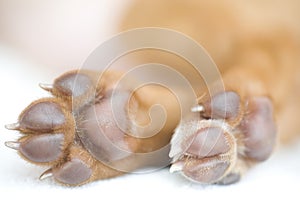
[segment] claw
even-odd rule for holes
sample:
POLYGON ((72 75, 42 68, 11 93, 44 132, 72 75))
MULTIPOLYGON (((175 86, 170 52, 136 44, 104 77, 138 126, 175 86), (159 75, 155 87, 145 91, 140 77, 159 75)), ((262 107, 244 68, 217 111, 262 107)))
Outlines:
POLYGON ((191 112, 203 112, 205 110, 203 105, 197 105, 191 108, 191 112))
POLYGON ((14 123, 5 125, 5 128, 9 130, 18 130, 20 128, 20 124, 17 122, 18 123, 14 123))
POLYGON ((49 178, 53 176, 52 169, 51 168, 47 170, 41 174, 39 178, 41 180, 45 180, 43 179, 49 178))
POLYGON ((40 83, 39 86, 40 87, 45 90, 51 92, 53 89, 53 85, 52 84, 48 84, 40 83))
POLYGON ((182 171, 183 165, 183 163, 181 162, 176 162, 172 164, 169 170, 170 173, 179 172, 177 171, 182 171))
POLYGON ((7 147, 15 150, 19 150, 20 144, 19 142, 10 141, 6 141, 8 142, 5 142, 5 146, 7 146, 7 147))

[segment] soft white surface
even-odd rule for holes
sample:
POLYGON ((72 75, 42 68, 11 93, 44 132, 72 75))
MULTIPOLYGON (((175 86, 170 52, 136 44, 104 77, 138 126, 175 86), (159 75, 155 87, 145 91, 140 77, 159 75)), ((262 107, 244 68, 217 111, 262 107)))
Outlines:
MULTIPOLYGON (((12 199, 22 198, 43 199, 73 198, 86 200, 91 199, 159 199, 160 195, 167 199, 239 199, 275 199, 299 199, 300 161, 300 141, 293 146, 278 152, 269 160, 253 169, 237 184, 229 186, 203 186, 188 182, 176 174, 169 174, 167 168, 150 174, 132 174, 109 180, 100 181, 80 187, 70 188, 60 186, 50 179, 42 181, 38 180, 39 175, 47 168, 35 166, 26 162, 19 157, 14 150, 9 149, 4 146, 5 141, 17 140, 19 134, 15 131, 9 131, 4 128, 4 124, 16 122, 18 115, 31 101, 49 95, 38 87, 38 82, 48 83, 65 70, 49 69, 44 66, 80 66, 87 54, 103 40, 109 36, 107 30, 112 23, 111 16, 119 14, 112 11, 113 6, 119 5, 123 0, 88 1, 95 3, 98 7, 90 5, 85 12, 80 13, 86 19, 94 19, 99 29, 94 33, 94 25, 87 23, 73 23, 66 27, 59 23, 55 26, 49 26, 46 22, 41 29, 38 25, 41 19, 48 23, 52 15, 48 5, 43 1, 30 0, 31 4, 24 2, 19 6, 12 6, 11 2, 22 2, 20 1, 2 1, 1 23, 5 29, 3 38, 0 37, 0 88, 1 95, 0 112, 0 188, 1 199, 7 198, 12 199), (20 49, 17 51, 8 46, 4 46, 1 42, 11 43, 20 49), (81 49, 77 42, 80 37, 86 46, 81 49), (81 31, 76 34, 69 34, 72 29, 81 31), (53 32, 55 27, 59 27, 58 32, 53 32), (90 8, 101 8, 103 12, 90 8), (101 37, 91 38, 102 33, 101 37), (95 16, 101 16, 98 22, 95 16), (22 56, 18 53, 23 50, 22 56), (84 29, 79 28, 84 24, 84 29), (23 53, 28 54, 25 58, 23 53), (69 45, 74 43, 74 47, 69 45), (29 56, 33 60, 28 60, 29 56), (69 48, 73 49, 72 53, 69 48)), ((61 15, 68 11, 72 11, 64 20, 73 19, 82 7, 83 1, 77 1, 75 9, 69 9, 69 5, 63 3, 56 14, 61 15)), ((47 1, 48 4, 53 1, 47 1)))
POLYGON ((47 70, 35 65, 32 61, 26 60, 10 49, 0 46, 0 85, 1 89, 0 120, 0 193, 3 198, 7 195, 13 198, 31 196, 31 199, 72 197, 77 198, 122 199, 132 198, 133 199, 156 199, 160 196, 164 196, 169 199, 203 199, 207 198, 212 199, 229 198, 236 199, 240 198, 245 199, 255 199, 264 197, 270 199, 274 198, 283 199, 299 199, 300 161, 300 142, 296 142, 294 146, 281 150, 274 154, 270 160, 254 168, 237 184, 229 186, 204 186, 191 183, 186 181, 178 175, 169 174, 167 168, 150 174, 132 174, 109 180, 100 181, 86 185, 81 187, 71 188, 60 186, 50 179, 42 181, 38 180, 39 175, 46 169, 32 165, 20 159, 14 150, 9 149, 4 146, 4 142, 10 140, 15 140, 18 136, 17 131, 9 131, 4 128, 4 124, 15 122, 21 110, 33 100, 48 95, 37 86, 39 82, 49 82, 58 74, 49 74, 47 70))

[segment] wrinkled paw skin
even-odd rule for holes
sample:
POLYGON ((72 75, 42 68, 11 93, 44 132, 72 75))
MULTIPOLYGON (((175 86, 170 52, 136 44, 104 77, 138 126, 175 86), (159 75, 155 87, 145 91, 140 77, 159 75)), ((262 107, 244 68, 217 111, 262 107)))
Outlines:
POLYGON ((276 135, 276 128, 273 116, 272 103, 269 98, 262 96, 243 99, 235 92, 231 91, 227 91, 215 94, 211 99, 206 101, 192 109, 196 113, 189 119, 183 120, 174 133, 171 143, 171 150, 169 155, 172 159, 171 172, 179 171, 184 177, 195 182, 207 184, 215 183, 225 185, 234 183, 239 181, 245 170, 255 163, 261 162, 269 158, 275 145, 276 135))
MULTIPOLYGON (((23 136, 16 141, 9 141, 5 143, 6 146, 18 151, 19 155, 26 160, 34 164, 50 166, 50 168, 41 175, 41 179, 51 176, 58 182, 62 184, 75 186, 84 184, 94 180, 113 177, 122 173, 107 166, 100 162, 102 158, 108 160, 113 157, 116 158, 116 153, 107 146, 100 146, 103 144, 96 139, 98 137, 102 139, 107 137, 116 144, 122 144, 120 148, 126 148, 126 144, 124 141, 125 134, 112 122, 114 121, 110 105, 110 101, 111 96, 108 91, 112 85, 96 84, 96 79, 88 72, 83 72, 73 71, 62 75, 56 79, 52 85, 42 84, 40 86, 51 93, 55 97, 39 99, 30 104, 19 116, 17 123, 6 125, 7 129, 20 131, 23 136), (88 128, 94 126, 95 119, 94 111, 107 120, 102 120, 99 126, 104 126, 96 132, 88 128), (112 128, 114 133, 110 134, 112 128), (106 157, 103 158, 103 152, 106 157)), ((129 97, 128 92, 122 90, 121 95, 121 103, 118 107, 120 116, 126 124, 125 115, 125 105, 129 97)), ((118 159, 125 155, 119 155, 118 159)), ((93 127, 95 131, 98 128, 93 127)))

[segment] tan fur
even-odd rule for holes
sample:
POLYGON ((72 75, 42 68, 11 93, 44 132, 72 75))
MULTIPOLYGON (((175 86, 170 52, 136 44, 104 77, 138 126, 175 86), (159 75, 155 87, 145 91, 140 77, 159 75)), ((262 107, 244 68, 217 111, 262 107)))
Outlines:
MULTIPOLYGON (((299 1, 295 0, 281 1, 274 2, 269 0, 260 1, 220 0, 222 1, 194 0, 181 1, 177 0, 154 0, 150 1, 144 0, 135 0, 122 21, 120 30, 127 30, 132 28, 153 27, 169 28, 183 33, 199 42, 213 58, 222 74, 226 87, 237 91, 243 96, 267 95, 272 98, 275 108, 275 113, 281 140, 287 142, 300 132, 300 126, 297 122, 300 116, 299 112, 300 108, 299 79, 300 73, 300 15, 297 9, 300 5, 299 1)), ((150 55, 138 56, 142 61, 157 60, 179 69, 176 61, 157 55, 150 55)), ((185 69, 186 64, 181 63, 181 68, 185 69)))
MULTIPOLYGON (((135 0, 126 14, 120 26, 121 31, 133 28, 148 27, 156 27, 169 28, 185 34, 204 46, 219 68, 226 89, 235 91, 240 95, 242 106, 250 97, 261 96, 270 97, 273 102, 277 125, 281 141, 286 142, 292 140, 300 131, 300 125, 298 121, 300 117, 300 76, 300 15, 298 11, 300 4, 298 0, 279 1, 263 0, 248 1, 244 0, 220 0, 216 1, 202 0, 135 0)), ((168 145, 174 130, 180 121, 180 105, 174 94, 161 86, 153 85, 146 85, 135 90, 129 102, 128 109, 130 121, 140 127, 132 128, 125 138, 131 152, 136 153, 143 153, 152 152, 168 145), (149 115, 151 107, 158 104, 165 108, 166 120, 162 129, 157 131, 158 123, 151 124, 151 119, 157 122, 165 120, 160 111, 154 111, 149 115), (153 132, 158 133, 149 137, 153 132)), ((66 162, 74 158, 82 160, 92 171, 91 177, 80 184, 121 175, 125 173, 117 167, 124 166, 130 171, 145 166, 149 167, 147 159, 137 159, 134 154, 115 162, 108 166, 92 157, 76 139, 73 141, 74 134, 78 134, 73 130, 74 122, 80 123, 80 119, 74 118, 70 113, 88 102, 90 95, 95 93, 99 94, 104 93, 113 87, 123 74, 114 72, 105 72, 100 82, 97 82, 100 74, 88 71, 81 71, 90 77, 96 88, 90 88, 86 95, 76 99, 64 96, 55 90, 51 91, 56 98, 48 100, 57 102, 62 105, 67 122, 64 131, 68 136, 63 147, 64 158, 60 159, 54 163, 45 163, 52 166, 52 170, 57 170, 66 162)), ((149 49, 144 51, 131 54, 125 58, 121 58, 114 64, 125 64, 124 68, 135 66, 139 64, 153 62, 165 64, 174 68, 184 75, 189 77, 198 97, 199 103, 203 103, 208 97, 206 93, 207 89, 202 78, 189 68, 190 64, 178 57, 165 52, 157 52, 149 49)), ((236 126, 241 120, 246 110, 242 107, 237 118, 228 123, 232 126, 236 126)), ((248 163, 239 160, 235 170, 241 172, 248 168, 248 163)), ((163 154, 159 157, 155 157, 159 162, 169 159, 168 155, 163 154)), ((124 88, 131 90, 136 83, 129 81, 124 88)), ((197 100, 185 99, 183 103, 190 106, 197 100)), ((178 90, 184 94, 185 90, 178 90)), ((27 134, 26 130, 20 130, 27 134)), ((22 142, 22 138, 18 141, 22 142)))
MULTIPOLYGON (((296 10, 299 1, 293 0, 277 2, 265 0, 259 1, 223 0, 219 1, 199 0, 135 0, 126 14, 120 26, 120 31, 136 28, 147 27, 156 27, 169 28, 185 34, 204 46, 218 66, 227 90, 234 90, 240 95, 243 103, 253 96, 267 96, 272 99, 281 141, 288 142, 300 132, 300 124, 296 122, 300 117, 299 111, 300 107, 299 79, 300 31, 299 15, 296 10)), ((129 145, 131 151, 137 153, 145 153, 160 149, 168 144, 174 131, 180 120, 180 108, 178 102, 173 94, 165 88, 155 85, 142 86, 134 92, 129 105, 129 117, 131 121, 142 127, 132 130, 126 137, 126 141, 129 145), (157 129, 157 124, 151 124, 151 117, 158 121, 165 119, 157 112, 153 112, 150 117, 149 113, 150 109, 154 104, 159 104, 166 110, 167 120, 162 129, 152 137, 147 136, 157 129), (140 138, 132 137, 132 134, 140 138)), ((164 64, 174 68, 184 75, 189 77, 201 104, 207 97, 203 79, 193 70, 187 70, 190 64, 178 57, 168 53, 148 49, 129 54, 117 61, 114 65, 124 65, 123 68, 129 68, 141 64, 153 62, 164 64)), ((87 182, 122 175, 123 171, 115 170, 96 160, 80 148, 76 150, 72 146, 71 157, 81 156, 93 170, 93 175, 87 182)), ((110 164, 118 169, 123 166, 130 171, 148 165, 149 160, 137 159, 135 154, 110 164)), ((109 72, 103 75, 103 81, 99 83, 97 87, 100 92, 102 88, 110 88, 123 75, 109 72)), ((249 163, 239 160, 234 169, 242 173, 252 165, 251 160, 249 163)), ((242 109, 239 118, 229 123, 234 124, 239 123, 244 114, 242 109)), ((159 159, 167 159, 167 155, 162 155, 159 159)), ((192 105, 190 99, 184 103, 192 105)), ((129 82, 129 87, 134 82, 129 82)), ((127 41, 123 41, 125 46, 127 41)))

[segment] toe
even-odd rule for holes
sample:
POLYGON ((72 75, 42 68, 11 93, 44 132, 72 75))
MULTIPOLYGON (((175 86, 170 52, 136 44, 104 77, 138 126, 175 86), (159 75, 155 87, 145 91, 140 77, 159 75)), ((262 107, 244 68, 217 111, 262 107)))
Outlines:
POLYGON ((109 167, 100 162, 91 156, 85 149, 80 146, 75 146, 70 147, 70 153, 67 159, 61 163, 56 165, 42 174, 40 178, 42 179, 45 177, 53 176, 54 180, 62 184, 72 186, 76 186, 85 184, 96 180, 103 179, 111 178, 122 174, 122 172, 109 167))
POLYGON ((17 129, 18 129, 24 132, 36 132, 40 133, 53 131, 61 128, 65 125, 67 121, 65 112, 62 105, 56 100, 52 98, 47 98, 49 99, 41 99, 30 104, 20 115, 17 129))
POLYGON ((87 74, 79 73, 76 71, 71 71, 73 72, 66 73, 59 77, 54 81, 53 87, 54 91, 53 92, 62 96, 70 96, 75 97, 75 98, 83 95, 87 93, 94 85, 91 79, 87 74))
POLYGON ((239 181, 241 177, 242 176, 238 173, 229 173, 228 175, 221 180, 217 182, 217 184, 222 185, 228 185, 233 184, 239 181))
POLYGON ((42 164, 48 164, 58 160, 63 156, 63 152, 62 150, 64 139, 64 135, 60 133, 55 133, 57 134, 48 134, 36 135, 22 138, 17 142, 6 142, 6 146, 7 146, 14 149, 18 151, 22 157, 31 162, 42 164))
POLYGON ((197 159, 193 159, 186 161, 186 162, 182 170, 183 175, 189 179, 196 182, 203 183, 215 183, 221 179, 228 170, 230 166, 230 162, 222 160, 207 158, 209 159, 201 159, 203 160, 197 159))
POLYGON ((237 117, 240 111, 240 96, 235 92, 231 91, 227 91, 225 92, 217 93, 216 95, 212 96, 212 98, 208 101, 203 104, 204 108, 203 116, 215 119, 233 119, 237 117))
POLYGON ((233 135, 231 135, 231 128, 224 122, 216 120, 202 120, 200 121, 193 121, 180 126, 175 133, 172 140, 170 156, 173 157, 173 161, 172 170, 180 171, 184 176, 193 181, 203 183, 216 183, 226 176, 234 166, 236 161, 236 144, 233 135), (181 134, 181 138, 177 136, 181 134))
POLYGON ((58 163, 64 157, 69 146, 74 139, 75 128, 74 123, 74 119, 71 113, 67 110, 65 105, 62 100, 55 98, 45 98, 33 102, 21 113, 16 124, 6 126, 7 128, 21 131, 25 135, 16 142, 7 142, 6 145, 11 148, 16 149, 21 156, 28 161, 37 164, 44 164, 48 165, 58 163))
POLYGON ((244 118, 240 126, 241 131, 244 136, 245 149, 245 153, 248 157, 257 161, 263 161, 267 159, 271 154, 274 148, 276 141, 276 125, 274 121, 273 114, 273 110, 272 103, 269 98, 265 97, 256 97, 249 100, 248 105, 248 114, 244 118))
POLYGON ((70 185, 78 185, 87 181, 91 177, 92 173, 92 169, 86 164, 81 160, 76 158, 74 158, 69 161, 65 163, 61 166, 52 170, 53 176, 55 180, 63 184, 70 185))
POLYGON ((21 142, 20 146, 19 151, 26 159, 31 161, 32 162, 43 163, 47 163, 52 162, 57 160, 61 157, 63 153, 62 150, 64 139, 64 135, 61 133, 58 133, 54 134, 48 134, 38 135, 31 137, 30 137, 24 141, 21 142))
POLYGON ((41 87, 47 91, 51 92, 55 96, 64 100, 70 103, 71 107, 70 109, 73 109, 73 111, 79 111, 83 107, 88 104, 93 103, 100 95, 100 91, 95 87, 97 84, 97 80, 98 76, 94 73, 86 71, 78 71, 74 70, 76 71, 71 71, 64 74, 55 79, 54 83, 52 85, 44 84, 40 84, 41 87))
POLYGON ((199 158, 209 157, 228 152, 230 150, 230 146, 229 146, 225 136, 226 133, 220 128, 218 127, 213 127, 209 128, 205 128, 198 131, 188 139, 192 141, 186 151, 188 153, 196 156, 199 158))

